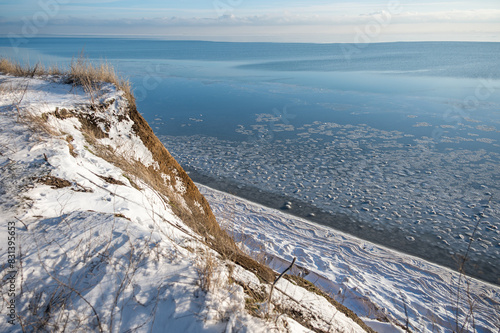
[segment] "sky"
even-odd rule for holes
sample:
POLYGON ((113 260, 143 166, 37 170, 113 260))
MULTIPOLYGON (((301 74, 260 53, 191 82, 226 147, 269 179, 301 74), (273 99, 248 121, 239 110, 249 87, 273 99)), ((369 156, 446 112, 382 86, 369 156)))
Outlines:
POLYGON ((324 1, 264 0, 146 0, 140 1, 120 0, 0 0, 0 36, 29 38, 50 35, 149 37, 168 39, 232 41, 313 42, 322 43, 333 42, 356 43, 406 41, 500 41, 500 0, 456 1, 372 0, 353 1, 337 0, 324 1))

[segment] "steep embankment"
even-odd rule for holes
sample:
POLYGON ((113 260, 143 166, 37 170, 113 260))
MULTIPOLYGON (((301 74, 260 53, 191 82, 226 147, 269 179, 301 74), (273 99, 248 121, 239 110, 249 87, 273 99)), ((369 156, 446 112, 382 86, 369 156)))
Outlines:
POLYGON ((74 85, 62 83, 63 77, 22 78, 0 75, 0 159, 1 175, 0 254, 2 285, 0 326, 2 331, 155 331, 162 332, 231 331, 241 329, 248 331, 304 332, 310 329, 318 332, 341 331, 362 332, 369 329, 351 312, 341 313, 334 302, 300 287, 300 282, 279 281, 268 305, 267 300, 275 273, 243 253, 217 223, 207 202, 187 175, 163 146, 131 102, 131 98, 111 84, 74 85))
MULTIPOLYGON (((201 235, 205 236, 205 240, 209 243, 211 247, 225 257, 230 257, 233 261, 254 272, 265 281, 270 282, 274 279, 274 273, 269 268, 251 259, 240 250, 226 232, 221 229, 214 216, 207 201, 200 193, 192 180, 167 150, 135 107, 135 106, 128 107, 128 115, 133 123, 132 130, 139 137, 146 147, 152 154, 153 158, 157 164, 157 169, 151 166, 148 169, 150 177, 154 179, 155 184, 161 184, 163 180, 158 177, 165 178, 171 181, 171 188, 181 189, 180 193, 182 197, 176 204, 172 206, 174 213, 178 216, 194 230, 201 235)), ((177 194, 172 197, 177 198, 177 194)))

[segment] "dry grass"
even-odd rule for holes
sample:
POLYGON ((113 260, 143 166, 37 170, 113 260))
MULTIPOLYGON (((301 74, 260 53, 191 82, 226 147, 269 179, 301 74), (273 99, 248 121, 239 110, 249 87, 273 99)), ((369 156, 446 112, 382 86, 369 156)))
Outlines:
POLYGON ((40 116, 34 115, 30 113, 25 113, 23 114, 18 114, 18 121, 24 124, 36 135, 42 133, 46 133, 52 136, 57 136, 62 134, 48 124, 46 116, 40 116))
POLYGON ((56 66, 54 66, 47 68, 39 63, 35 64, 33 67, 28 64, 23 65, 18 62, 14 62, 8 59, 4 58, 0 58, 0 72, 16 76, 23 77, 31 77, 45 75, 61 75, 62 71, 56 66))
POLYGON ((72 185, 69 181, 53 176, 47 175, 47 176, 39 178, 38 181, 43 184, 50 186, 54 189, 68 187, 72 185))
POLYGON ((76 157, 79 155, 75 152, 75 149, 72 143, 73 139, 74 138, 70 135, 69 134, 66 138, 66 140, 68 144, 69 151, 71 156, 76 157))
POLYGON ((18 62, 15 62, 6 58, 0 58, 0 73, 9 74, 20 77, 29 77, 54 75, 63 77, 64 82, 80 86, 88 93, 94 102, 96 96, 103 82, 111 83, 124 92, 127 99, 131 105, 136 103, 133 95, 130 82, 118 75, 112 66, 107 63, 103 63, 95 65, 87 59, 82 52, 78 58, 73 59, 67 72, 57 66, 46 67, 39 63, 32 66, 28 64, 23 65, 18 62))
POLYGON ((207 292, 212 291, 217 284, 218 280, 216 274, 217 267, 219 264, 214 256, 210 250, 206 249, 198 256, 198 260, 196 261, 194 266, 198 274, 199 278, 198 282, 201 289, 207 292))
POLYGON ((130 104, 135 104, 135 100, 131 89, 131 85, 129 81, 119 76, 111 65, 106 62, 95 65, 85 58, 83 51, 77 59, 73 59, 68 72, 66 80, 70 83, 81 86, 91 96, 92 100, 99 90, 103 82, 111 83, 124 92, 126 97, 130 104))

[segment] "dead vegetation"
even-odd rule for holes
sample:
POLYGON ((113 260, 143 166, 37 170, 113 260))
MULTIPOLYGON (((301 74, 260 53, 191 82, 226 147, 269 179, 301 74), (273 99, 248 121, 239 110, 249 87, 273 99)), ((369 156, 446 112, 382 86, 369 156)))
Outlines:
POLYGON ((107 63, 102 63, 95 65, 87 59, 82 52, 76 60, 73 60, 70 66, 69 71, 66 76, 66 82, 82 86, 85 91, 91 98, 93 104, 94 104, 96 95, 101 87, 102 83, 105 82, 114 84, 117 88, 125 93, 125 96, 130 103, 136 104, 131 90, 131 86, 129 81, 123 78, 118 76, 113 67, 107 63))
POLYGON ((47 120, 43 115, 42 117, 27 113, 22 114, 24 115, 18 117, 18 121, 23 123, 34 133, 46 133, 52 136, 57 136, 61 134, 53 129, 47 122, 47 120))
POLYGON ((61 75, 62 73, 60 69, 56 66, 47 68, 40 64, 39 63, 33 66, 33 67, 28 64, 23 65, 18 62, 14 62, 8 59, 4 58, 0 58, 0 72, 6 74, 10 74, 14 76, 23 77, 31 77, 43 75, 61 75))
POLYGON ((68 187, 72 185, 69 181, 53 176, 49 175, 38 179, 39 182, 46 185, 50 186, 54 189, 63 188, 68 187))
POLYGON ((67 143, 68 141, 68 145, 69 151, 71 156, 76 157, 79 155, 75 152, 75 149, 72 143, 73 139, 69 134, 66 138, 67 143))
POLYGON ((46 185, 51 186, 52 189, 59 189, 69 187, 71 187, 71 190, 77 192, 87 192, 91 193, 94 191, 90 188, 88 188, 77 183, 72 183, 64 179, 50 175, 46 175, 46 176, 34 179, 34 180, 46 185))
POLYGON ((198 274, 199 278, 198 282, 201 289, 206 292, 211 291, 216 285, 217 279, 216 274, 218 262, 212 253, 207 249, 205 249, 198 258, 198 261, 195 262, 195 268, 198 274))
POLYGON ((125 185, 124 183, 110 176, 104 177, 106 176, 97 175, 97 176, 105 181, 110 184, 117 185, 125 185))
POLYGON ((64 83, 72 84, 76 86, 81 86, 91 98, 93 104, 95 104, 98 93, 103 83, 112 83, 119 89, 124 92, 129 103, 135 103, 130 82, 118 75, 112 66, 107 63, 94 64, 86 58, 83 50, 77 59, 73 59, 67 71, 63 70, 57 66, 46 67, 39 63, 32 66, 28 64, 23 65, 5 58, 0 58, 0 73, 9 74, 20 77, 53 76, 61 78, 64 83))

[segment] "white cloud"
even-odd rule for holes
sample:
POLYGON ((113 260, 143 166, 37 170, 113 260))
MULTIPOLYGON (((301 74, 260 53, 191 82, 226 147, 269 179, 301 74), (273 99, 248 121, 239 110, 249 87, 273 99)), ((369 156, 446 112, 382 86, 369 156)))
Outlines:
POLYGON ((78 18, 72 17, 61 20, 81 23, 88 22, 94 24, 99 24, 108 25, 109 23, 123 25, 137 25, 150 26, 167 25, 190 26, 197 25, 201 26, 212 25, 271 26, 278 25, 354 25, 367 23, 373 19, 379 18, 390 21, 390 23, 450 23, 496 23, 500 22, 500 10, 471 10, 469 11, 446 11, 425 13, 413 12, 392 13, 388 11, 381 11, 363 15, 303 15, 287 13, 283 15, 268 15, 238 16, 234 14, 229 14, 223 15, 217 18, 203 17, 177 17, 179 16, 166 17, 130 19, 115 19, 111 20, 78 18))
POLYGON ((227 14, 217 17, 181 17, 177 16, 150 18, 146 17, 137 19, 136 18, 107 20, 101 19, 88 19, 82 18, 78 21, 90 21, 94 24, 104 23, 108 21, 115 23, 125 22, 129 25, 139 24, 156 26, 161 25, 198 25, 203 26, 216 24, 225 25, 272 25, 339 25, 362 24, 367 23, 370 19, 380 18, 388 20, 392 23, 450 23, 495 23, 500 22, 500 10, 464 10, 429 12, 425 13, 419 12, 406 12, 396 13, 385 10, 368 14, 356 15, 344 15, 294 14, 287 11, 281 15, 273 15, 267 14, 263 15, 241 16, 233 14, 227 14))
MULTIPOLYGON (((343 15, 326 13, 320 14, 297 13, 288 9, 279 13, 240 16, 235 13, 230 13, 217 17, 188 17, 176 16, 110 19, 91 18, 68 16, 51 19, 48 25, 40 29, 39 34, 82 34, 86 35, 99 34, 113 34, 132 35, 139 34, 161 36, 168 38, 199 38, 213 40, 257 40, 296 41, 352 42, 357 31, 363 31, 368 27, 379 24, 380 32, 370 41, 416 40, 485 40, 500 41, 500 10, 456 10, 427 12, 394 10, 387 9, 363 14, 343 15)), ((20 31, 23 23, 3 18, 0 27, 0 35, 20 31)))

